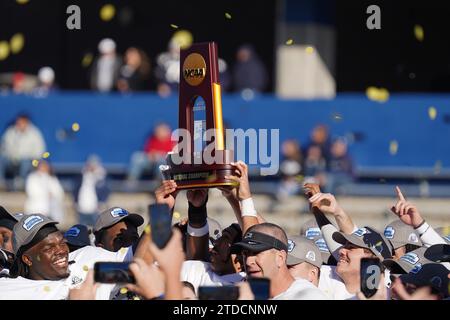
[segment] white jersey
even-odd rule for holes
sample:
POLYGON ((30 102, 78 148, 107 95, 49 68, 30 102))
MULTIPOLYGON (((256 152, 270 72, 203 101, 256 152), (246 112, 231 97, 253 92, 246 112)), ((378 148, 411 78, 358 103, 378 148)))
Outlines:
MULTIPOLYGON (((130 261, 132 258, 132 248, 123 248, 117 252, 111 252, 98 247, 88 246, 69 253, 69 261, 75 261, 69 267, 70 275, 65 279, 55 281, 47 280, 31 280, 23 277, 13 278, 0 278, 0 300, 59 300, 68 298, 69 290, 81 284, 86 279, 87 271, 93 268, 94 262, 107 261, 113 262, 130 261)), ((96 300, 108 300, 114 295, 119 288, 114 284, 102 284, 97 288, 96 300)))
POLYGON ((319 289, 323 291, 327 295, 328 299, 335 300, 344 300, 357 299, 356 295, 348 292, 343 281, 336 272, 336 266, 331 266, 323 265, 320 270, 319 289))
POLYGON ((195 260, 188 260, 183 263, 180 276, 181 281, 186 281, 191 283, 194 287, 196 292, 197 292, 199 286, 216 286, 231 285, 240 282, 245 279, 246 275, 244 272, 222 275, 222 276, 215 273, 211 268, 211 263, 195 260))
POLYGON ((321 290, 305 279, 297 278, 286 291, 283 292, 272 298, 272 300, 327 300, 327 297, 321 290))

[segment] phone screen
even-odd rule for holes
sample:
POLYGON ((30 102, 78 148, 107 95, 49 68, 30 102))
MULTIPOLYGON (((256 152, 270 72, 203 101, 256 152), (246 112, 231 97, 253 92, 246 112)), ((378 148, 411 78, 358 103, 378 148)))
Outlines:
POLYGON ((149 206, 150 216, 150 221, 152 241, 156 244, 158 248, 164 248, 169 240, 171 236, 172 232, 172 219, 169 208, 167 204, 154 204, 149 206))
POLYGON ((135 283, 135 279, 133 275, 129 269, 130 262, 96 262, 94 265, 94 278, 95 282, 104 283, 135 283))
POLYGON ((268 300, 270 296, 270 280, 267 278, 257 278, 249 277, 247 280, 255 297, 255 300, 268 300))
POLYGON ((200 286, 198 289, 198 294, 199 300, 237 300, 239 296, 239 288, 234 286, 220 286, 218 287, 214 286, 200 286))
POLYGON ((362 258, 360 268, 360 287, 362 292, 366 298, 372 297, 377 291, 379 284, 381 276, 382 268, 379 258, 362 258))

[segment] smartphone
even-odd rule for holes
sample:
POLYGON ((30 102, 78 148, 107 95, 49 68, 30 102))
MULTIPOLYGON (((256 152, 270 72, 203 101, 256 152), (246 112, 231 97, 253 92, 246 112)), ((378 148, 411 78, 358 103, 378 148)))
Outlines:
POLYGON ((362 258, 360 266, 360 287, 361 291, 367 299, 374 296, 377 291, 381 277, 382 267, 381 263, 379 258, 362 258))
POLYGON ((153 204, 149 206, 150 222, 152 241, 156 244, 159 249, 164 248, 171 237, 172 233, 172 219, 171 214, 169 208, 167 204, 153 204))
POLYGON ((101 283, 136 283, 134 277, 132 273, 129 269, 130 262, 96 262, 94 265, 94 281, 101 283))
POLYGON ((259 278, 249 277, 247 280, 255 297, 255 300, 268 300, 270 296, 270 279, 266 278, 259 278))
POLYGON ((239 296, 239 288, 234 286, 200 286, 198 289, 198 294, 199 300, 237 300, 239 296))

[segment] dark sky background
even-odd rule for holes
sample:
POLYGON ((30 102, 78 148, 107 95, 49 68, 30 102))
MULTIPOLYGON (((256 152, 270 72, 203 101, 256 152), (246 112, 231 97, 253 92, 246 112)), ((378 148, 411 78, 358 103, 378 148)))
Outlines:
MULTIPOLYGON (((19 5, 13 0, 0 0, 0 40, 9 40, 17 31, 25 35, 25 46, 22 52, 0 62, 0 72, 21 71, 35 74, 41 66, 50 65, 55 69, 59 86, 68 89, 88 89, 87 69, 82 67, 81 60, 86 53, 96 53, 99 40, 105 37, 113 37, 118 45, 118 51, 123 53, 128 46, 139 46, 147 52, 153 63, 157 54, 165 50, 169 39, 175 31, 169 24, 174 24, 193 33, 195 42, 216 41, 219 45, 219 53, 231 66, 235 60, 235 52, 238 46, 249 42, 253 44, 268 68, 271 80, 270 87, 274 87, 275 18, 276 0, 244 0, 209 1, 203 0, 178 1, 170 0, 161 1, 75 0, 30 0, 26 5, 19 5), (80 5, 82 12, 82 31, 69 31, 66 27, 66 7, 72 4, 80 5), (116 6, 116 16, 112 21, 104 22, 99 17, 99 9, 109 2, 116 6), (132 13, 132 20, 128 25, 122 22, 123 9, 132 13), (225 19, 225 12, 230 12, 232 19, 225 19)), ((450 8, 449 1, 345 0, 335 3, 337 87, 339 91, 363 91, 370 85, 386 87, 391 91, 450 91, 450 8), (379 4, 382 14, 382 29, 373 31, 366 29, 366 7, 371 4, 379 4), (414 35, 415 24, 420 24, 425 30, 424 42, 418 42, 414 35)))

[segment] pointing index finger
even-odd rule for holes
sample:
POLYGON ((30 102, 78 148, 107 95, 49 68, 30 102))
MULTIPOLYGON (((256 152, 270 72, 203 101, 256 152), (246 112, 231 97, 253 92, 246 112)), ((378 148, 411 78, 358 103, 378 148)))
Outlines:
POLYGON ((402 193, 400 188, 398 187, 400 186, 396 186, 396 189, 397 195, 399 199, 399 200, 403 201, 407 201, 406 200, 402 193))

